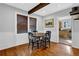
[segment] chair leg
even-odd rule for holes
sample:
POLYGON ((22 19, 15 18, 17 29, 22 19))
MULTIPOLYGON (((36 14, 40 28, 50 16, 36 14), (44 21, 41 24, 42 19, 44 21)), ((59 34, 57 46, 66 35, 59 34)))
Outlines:
POLYGON ((50 47, 50 40, 49 42, 49 49, 50 47))
POLYGON ((32 42, 32 49, 33 51, 34 43, 34 42, 32 42))
POLYGON ((47 41, 45 39, 45 49, 47 46, 47 41))
POLYGON ((30 43, 29 41, 28 47, 29 49, 30 43))
POLYGON ((42 41, 40 41, 40 45, 39 43, 40 47, 44 47, 44 42, 42 41))

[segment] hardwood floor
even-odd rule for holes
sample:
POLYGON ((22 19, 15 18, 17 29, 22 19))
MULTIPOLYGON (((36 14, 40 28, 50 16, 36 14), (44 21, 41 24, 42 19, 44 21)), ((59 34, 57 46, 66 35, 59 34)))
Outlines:
POLYGON ((50 48, 42 49, 37 49, 31 50, 30 47, 29 49, 27 44, 25 44, 11 48, 0 51, 0 56, 79 56, 79 49, 73 48, 69 46, 63 44, 55 43, 51 43, 51 44, 50 48))
POLYGON ((71 45, 72 44, 72 40, 69 38, 59 38, 59 42, 64 44, 71 45))

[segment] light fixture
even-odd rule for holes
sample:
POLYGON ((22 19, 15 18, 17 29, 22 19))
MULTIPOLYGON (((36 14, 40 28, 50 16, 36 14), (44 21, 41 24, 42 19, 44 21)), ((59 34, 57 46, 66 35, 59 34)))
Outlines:
POLYGON ((70 14, 72 18, 72 19, 77 20, 79 20, 79 6, 75 7, 73 7, 71 12, 70 13, 70 14))
POLYGON ((42 11, 42 13, 46 13, 46 11, 42 11))

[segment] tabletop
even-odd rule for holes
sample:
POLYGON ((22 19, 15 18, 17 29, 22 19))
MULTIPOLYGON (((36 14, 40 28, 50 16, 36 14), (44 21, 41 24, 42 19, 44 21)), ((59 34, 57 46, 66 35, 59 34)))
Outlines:
POLYGON ((39 37, 44 36, 45 33, 37 32, 33 33, 33 36, 35 36, 39 37))

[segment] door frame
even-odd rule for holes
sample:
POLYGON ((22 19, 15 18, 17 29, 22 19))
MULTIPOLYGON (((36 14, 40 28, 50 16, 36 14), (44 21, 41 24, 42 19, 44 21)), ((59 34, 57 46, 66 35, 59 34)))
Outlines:
MULTIPOLYGON (((73 28, 73 21, 72 23, 73 20, 71 16, 66 16, 62 17, 60 17, 56 18, 61 20, 62 19, 71 19, 71 41, 72 41, 73 31, 72 26, 73 28)), ((59 38, 59 43, 60 43, 60 39, 59 38)), ((71 44, 71 45, 68 46, 72 46, 72 42, 71 44)), ((59 20, 58 20, 58 24, 59 24, 59 20)), ((58 32, 59 30, 59 29, 58 27, 58 32)), ((59 27, 59 25, 57 26, 59 27)), ((57 36, 59 37, 59 35, 57 36)), ((62 44, 64 44, 63 42, 62 44)), ((65 45, 67 45, 66 43, 65 45)))

